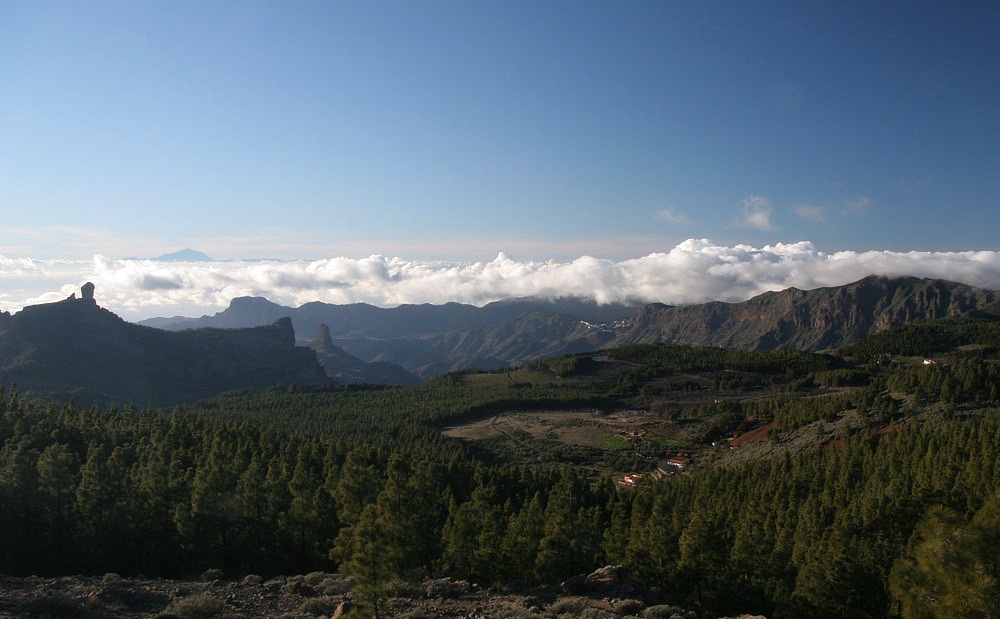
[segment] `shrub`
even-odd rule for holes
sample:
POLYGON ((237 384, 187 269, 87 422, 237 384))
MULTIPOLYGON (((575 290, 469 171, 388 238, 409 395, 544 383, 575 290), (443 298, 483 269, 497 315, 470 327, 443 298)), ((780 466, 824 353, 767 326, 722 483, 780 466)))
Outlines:
POLYGON ((309 585, 314 587, 318 585, 329 576, 323 572, 316 571, 308 574, 304 576, 304 581, 309 585))
POLYGON ((547 609, 549 613, 556 615, 569 614, 576 616, 583 612, 586 607, 588 602, 586 598, 580 597, 560 597, 547 609))
POLYGON ((638 615, 643 609, 645 605, 641 600, 633 599, 627 599, 615 602, 613 607, 615 612, 620 615, 638 615))
POLYGON ((695 617, 693 614, 677 607, 668 605, 655 605, 647 608, 640 616, 644 619, 667 619, 695 617))
POLYGON ((312 597, 318 594, 316 590, 300 578, 290 579, 280 590, 283 595, 300 595, 304 597, 312 597))
POLYGON ((497 609, 490 615, 491 619, 536 619, 539 615, 524 608, 513 607, 511 606, 504 606, 503 608, 497 609))
POLYGON ((322 594, 328 596, 343 595, 348 593, 356 586, 356 582, 351 576, 343 577, 336 575, 330 575, 317 585, 317 590, 322 594))
POLYGON ((174 601, 166 611, 181 619, 208 619, 220 615, 225 609, 225 604, 220 600, 208 594, 200 594, 174 601))
POLYGON ((385 584, 384 592, 387 597, 416 597, 424 593, 420 588, 413 584, 401 579, 394 579, 385 584))
POLYGON ((527 609, 540 610, 544 607, 544 605, 540 598, 534 595, 528 595, 521 598, 521 605, 527 609))
POLYGON ((264 582, 263 585, 267 589, 276 591, 283 587, 286 583, 285 579, 279 577, 270 579, 264 582))
POLYGON ((462 581, 452 581, 446 578, 424 581, 423 587, 427 598, 456 598, 461 596, 470 591, 470 586, 468 582, 462 581))

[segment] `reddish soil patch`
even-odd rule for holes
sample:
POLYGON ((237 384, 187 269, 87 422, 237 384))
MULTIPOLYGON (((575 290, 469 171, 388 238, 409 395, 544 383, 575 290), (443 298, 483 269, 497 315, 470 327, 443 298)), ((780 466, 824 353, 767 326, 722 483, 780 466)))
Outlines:
POLYGON ((733 449, 737 449, 742 445, 746 443, 753 442, 764 441, 768 440, 768 432, 775 427, 774 421, 749 431, 733 439, 730 444, 733 449))

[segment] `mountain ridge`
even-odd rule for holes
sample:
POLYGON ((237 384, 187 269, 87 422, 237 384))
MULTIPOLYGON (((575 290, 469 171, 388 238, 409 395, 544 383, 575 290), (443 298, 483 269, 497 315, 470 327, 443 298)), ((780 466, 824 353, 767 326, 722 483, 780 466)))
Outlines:
POLYGON ((850 284, 804 291, 794 288, 762 294, 740 303, 713 302, 692 306, 647 305, 640 311, 628 332, 615 340, 616 344, 669 341, 747 350, 785 348, 821 350, 841 347, 884 329, 924 319, 949 317, 980 309, 1000 301, 998 293, 951 281, 928 278, 869 276, 850 284))
POLYGON ((498 302, 479 308, 463 304, 411 305, 388 309, 362 304, 340 306, 312 303, 289 309, 259 297, 242 297, 211 319, 193 322, 198 328, 172 331, 127 322, 97 305, 92 284, 61 302, 29 306, 16 314, 0 313, 0 384, 17 384, 20 390, 57 399, 100 404, 131 402, 167 406, 211 396, 225 390, 321 382, 413 384, 440 374, 465 369, 493 370, 545 358, 634 344, 672 342, 745 350, 777 349, 824 350, 844 347, 882 330, 920 320, 976 313, 995 315, 1000 307, 1000 293, 945 280, 872 276, 844 286, 769 292, 739 303, 713 302, 689 306, 645 305, 626 318, 626 305, 600 308, 593 302, 570 299, 556 301, 521 299, 498 302), (313 339, 295 342, 304 324, 316 323, 313 339))
POLYGON ((83 286, 81 299, 74 294, 62 301, 26 307, 16 314, 0 316, 0 384, 16 384, 20 393, 38 395, 57 400, 74 400, 82 404, 121 404, 168 406, 200 399, 226 390, 294 383, 317 383, 330 381, 311 350, 296 346, 294 328, 287 316, 270 324, 243 329, 206 329, 172 332, 130 323, 96 304, 92 283, 83 286))
POLYGON ((229 308, 214 315, 171 323, 165 319, 144 322, 168 328, 182 328, 186 325, 244 327, 268 321, 282 314, 290 317, 298 332, 315 332, 321 323, 330 328, 332 343, 365 362, 388 361, 424 378, 459 369, 494 369, 540 358, 629 344, 668 341, 746 350, 784 348, 823 350, 850 344, 882 329, 921 319, 941 317, 977 310, 1000 301, 998 293, 947 280, 872 275, 846 285, 803 290, 793 288, 765 293, 735 304, 719 301, 683 306, 650 303, 640 307, 623 304, 602 307, 591 301, 576 300, 512 299, 478 307, 454 303, 442 305, 403 305, 396 308, 380 308, 362 303, 339 305, 311 302, 297 308, 284 307, 260 297, 234 298, 229 308))

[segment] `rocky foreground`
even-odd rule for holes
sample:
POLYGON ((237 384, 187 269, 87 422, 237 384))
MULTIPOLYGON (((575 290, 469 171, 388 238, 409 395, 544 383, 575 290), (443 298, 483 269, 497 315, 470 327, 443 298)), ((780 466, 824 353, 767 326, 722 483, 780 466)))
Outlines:
MULTIPOLYGON (((222 579, 221 574, 208 571, 202 581, 178 581, 119 577, 111 573, 101 577, 68 576, 56 578, 0 578, 0 617, 77 618, 171 618, 186 619, 343 617, 351 608, 352 579, 322 572, 267 580, 252 575, 237 581, 222 579)), ((499 592, 445 579, 427 581, 419 586, 400 584, 389 589, 383 616, 406 619, 466 618, 471 619, 571 618, 602 619, 630 618, 651 619, 699 619, 696 613, 662 603, 655 594, 641 589, 617 567, 608 566, 588 575, 573 577, 559 586, 537 588, 517 593, 499 592)))

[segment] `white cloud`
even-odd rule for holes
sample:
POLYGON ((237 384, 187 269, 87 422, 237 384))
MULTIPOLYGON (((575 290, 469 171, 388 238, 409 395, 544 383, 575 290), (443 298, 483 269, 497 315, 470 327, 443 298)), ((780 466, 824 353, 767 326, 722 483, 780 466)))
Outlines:
POLYGON ((865 216, 872 206, 871 197, 861 196, 856 198, 843 201, 842 203, 830 206, 819 206, 805 202, 796 204, 793 210, 798 216, 816 223, 825 224, 865 216))
POLYGON ((86 280, 97 284, 97 303, 132 321, 153 316, 210 314, 224 309, 235 296, 263 296, 282 305, 298 306, 311 301, 338 303, 366 302, 385 307, 408 303, 443 303, 453 301, 479 305, 503 298, 534 295, 551 297, 571 295, 594 298, 600 302, 627 300, 685 305, 713 300, 740 301, 763 292, 793 287, 805 289, 846 284, 870 274, 903 275, 949 279, 1000 291, 1000 251, 935 252, 851 251, 824 253, 807 241, 758 247, 746 245, 723 246, 706 239, 689 239, 668 250, 622 261, 586 256, 564 261, 520 261, 502 253, 487 262, 428 261, 373 255, 363 259, 336 257, 319 260, 271 261, 161 262, 150 260, 120 260, 97 256, 89 261, 46 261, 0 258, 0 310, 15 311, 26 305, 59 300, 77 291, 86 280))
POLYGON ((679 224, 688 225, 692 223, 692 221, 688 216, 672 207, 669 207, 659 210, 655 215, 656 218, 672 224, 679 224))
POLYGON ((772 230, 773 228, 771 221, 772 209, 771 203, 765 196, 753 195, 744 199, 741 214, 740 222, 743 226, 759 230, 772 230))

